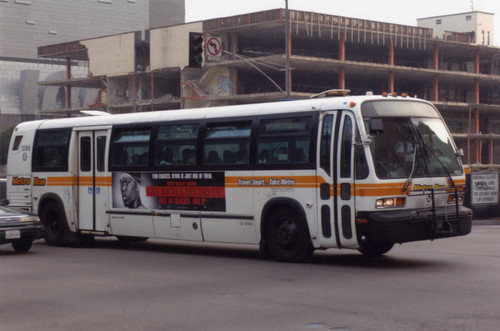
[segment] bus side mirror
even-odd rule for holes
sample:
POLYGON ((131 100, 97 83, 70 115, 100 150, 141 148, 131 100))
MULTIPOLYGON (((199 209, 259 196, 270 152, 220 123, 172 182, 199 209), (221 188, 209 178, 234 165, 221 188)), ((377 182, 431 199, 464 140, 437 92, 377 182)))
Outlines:
POLYGON ((463 157, 464 155, 464 153, 463 148, 459 148, 457 151, 457 156, 463 157))
POLYGON ((378 135, 384 132, 384 127, 382 119, 378 118, 371 118, 369 121, 369 134, 374 135, 378 135))

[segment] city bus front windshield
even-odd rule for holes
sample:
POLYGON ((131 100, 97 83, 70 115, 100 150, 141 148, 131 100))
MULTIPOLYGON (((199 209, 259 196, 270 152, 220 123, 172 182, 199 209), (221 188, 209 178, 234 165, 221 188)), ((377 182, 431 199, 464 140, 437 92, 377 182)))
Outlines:
MULTIPOLYGON (((418 177, 449 176, 461 175, 463 171, 450 136, 444 124, 440 118, 402 117, 377 117, 377 124, 378 129, 372 136, 370 147, 377 177, 382 179, 418 177)), ((366 128, 370 131, 368 119, 366 128)))

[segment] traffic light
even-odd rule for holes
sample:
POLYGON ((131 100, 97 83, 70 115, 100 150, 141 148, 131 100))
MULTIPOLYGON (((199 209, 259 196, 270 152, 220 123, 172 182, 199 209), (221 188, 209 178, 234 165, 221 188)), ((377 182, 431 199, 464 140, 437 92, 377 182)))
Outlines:
POLYGON ((203 38, 201 33, 190 32, 189 35, 189 67, 200 68, 201 68, 203 60, 203 48, 202 46, 203 42, 203 38))

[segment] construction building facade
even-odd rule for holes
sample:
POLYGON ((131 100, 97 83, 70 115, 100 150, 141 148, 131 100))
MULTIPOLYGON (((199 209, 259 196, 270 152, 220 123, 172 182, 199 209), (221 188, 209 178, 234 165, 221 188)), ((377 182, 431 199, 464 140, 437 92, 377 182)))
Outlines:
MULTIPOLYGON (((457 143, 464 151, 464 162, 472 171, 500 168, 500 49, 471 39, 471 32, 446 31, 446 39, 435 35, 432 27, 401 25, 332 15, 290 10, 288 28, 285 30, 286 12, 283 8, 266 11, 126 33, 38 47, 38 57, 46 59, 63 59, 68 62, 66 78, 40 83, 45 86, 64 88, 65 102, 63 107, 55 109, 42 109, 42 113, 73 116, 82 110, 73 106, 72 88, 83 88, 96 90, 96 97, 90 108, 113 113, 149 111, 224 105, 285 100, 285 91, 289 89, 290 99, 303 99, 328 89, 350 89, 352 94, 381 93, 404 93, 431 101, 441 111, 457 143), (191 33, 202 34, 204 54, 203 62, 198 66, 189 65, 191 33), (87 63, 87 72, 78 78, 71 74, 71 61, 83 61, 87 63), (288 57, 285 50, 286 37, 289 42, 288 57)), ((490 18, 491 13, 470 12, 473 19, 490 18)))
MULTIPOLYGON (((67 60, 38 58, 37 46, 60 43, 87 38, 93 38, 108 34, 115 34, 132 30, 145 31, 152 27, 180 24, 185 22, 185 7, 184 0, 90 0, 86 1, 76 0, 45 0, 41 1, 25 0, 0 0, 0 131, 5 130, 23 121, 31 120, 45 116, 40 110, 65 107, 65 89, 51 86, 38 86, 39 81, 66 79, 67 60)), ((74 88, 72 107, 86 107, 94 101, 97 93, 91 90, 74 88)), ((86 77, 88 61, 80 62, 73 58, 71 64, 73 77, 86 77)))

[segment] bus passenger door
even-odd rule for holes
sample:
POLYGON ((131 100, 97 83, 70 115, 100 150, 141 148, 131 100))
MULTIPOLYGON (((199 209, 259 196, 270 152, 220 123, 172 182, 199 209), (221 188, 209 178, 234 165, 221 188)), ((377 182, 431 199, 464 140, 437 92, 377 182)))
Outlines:
POLYGON ((318 153, 319 157, 319 166, 317 172, 317 178, 319 189, 317 194, 318 208, 317 212, 319 219, 318 229, 321 237, 322 246, 327 247, 338 247, 339 244, 337 239, 339 231, 335 228, 336 222, 334 187, 334 163, 336 159, 334 155, 335 150, 334 145, 334 135, 337 112, 328 112, 323 118, 321 122, 318 153))
POLYGON ((336 185, 336 227, 338 231, 338 242, 341 248, 353 248, 358 246, 355 230, 355 189, 354 158, 356 130, 356 126, 355 119, 352 113, 344 111, 339 117, 338 130, 336 134, 336 153, 334 154, 336 159, 335 165, 336 185))
POLYGON ((106 232, 107 228, 107 215, 109 190, 111 187, 111 178, 107 168, 107 157, 106 148, 109 130, 93 130, 91 131, 82 131, 78 132, 78 143, 77 180, 78 192, 76 201, 78 213, 78 230, 85 231, 106 232))

